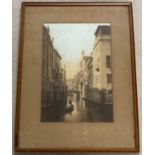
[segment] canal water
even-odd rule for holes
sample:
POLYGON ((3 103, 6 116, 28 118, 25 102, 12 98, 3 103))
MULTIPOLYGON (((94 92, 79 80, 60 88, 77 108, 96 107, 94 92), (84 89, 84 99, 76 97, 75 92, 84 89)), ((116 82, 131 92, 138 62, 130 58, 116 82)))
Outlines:
MULTIPOLYGON (((63 121, 66 122, 98 122, 107 121, 112 122, 112 116, 110 112, 106 108, 104 113, 107 115, 103 115, 103 110, 101 110, 101 106, 99 104, 91 103, 88 102, 88 100, 86 104, 85 100, 78 101, 77 98, 76 94, 73 94, 72 99, 72 103, 73 107, 74 107, 72 111, 67 113, 63 116, 63 121)), ((68 96, 68 107, 72 106, 69 103, 70 99, 68 96)))
POLYGON ((69 113, 66 113, 64 116, 64 122, 83 122, 87 120, 87 109, 84 101, 77 101, 77 98, 75 93, 73 96, 72 103, 74 107, 73 111, 69 113))

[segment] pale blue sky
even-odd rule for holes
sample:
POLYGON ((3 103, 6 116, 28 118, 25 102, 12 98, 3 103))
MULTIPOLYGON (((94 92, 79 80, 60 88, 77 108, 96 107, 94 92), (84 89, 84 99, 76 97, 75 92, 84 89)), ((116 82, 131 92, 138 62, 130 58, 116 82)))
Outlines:
POLYGON ((50 31, 51 38, 54 38, 54 45, 62 57, 62 64, 65 64, 66 66, 67 75, 67 79, 72 78, 77 73, 80 60, 81 60, 82 55, 82 51, 85 51, 85 55, 90 55, 91 52, 94 44, 94 40, 95 38, 94 34, 99 24, 100 25, 108 25, 106 24, 99 23, 91 24, 57 24, 47 23, 49 24, 45 24, 45 26, 49 27, 50 31))

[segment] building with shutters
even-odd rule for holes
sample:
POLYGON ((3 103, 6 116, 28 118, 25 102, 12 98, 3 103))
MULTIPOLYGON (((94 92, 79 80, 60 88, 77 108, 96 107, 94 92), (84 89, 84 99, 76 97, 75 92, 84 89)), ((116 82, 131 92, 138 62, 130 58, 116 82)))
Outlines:
POLYGON ((101 25, 99 26, 98 26, 96 31, 95 34, 95 41, 92 53, 93 61, 93 86, 94 88, 98 88, 100 90, 104 89, 107 90, 107 94, 109 94, 109 96, 112 92, 112 72, 111 55, 111 26, 109 25, 101 25))
POLYGON ((92 101, 92 103, 95 103, 99 105, 100 106, 100 110, 103 118, 103 121, 112 122, 113 120, 113 111, 112 92, 112 71, 111 44, 111 28, 110 24, 108 25, 100 25, 98 26, 96 31, 95 32, 95 40, 93 49, 92 54, 93 62, 92 60, 93 72, 93 87, 92 89, 88 89, 88 97, 89 101, 92 101))

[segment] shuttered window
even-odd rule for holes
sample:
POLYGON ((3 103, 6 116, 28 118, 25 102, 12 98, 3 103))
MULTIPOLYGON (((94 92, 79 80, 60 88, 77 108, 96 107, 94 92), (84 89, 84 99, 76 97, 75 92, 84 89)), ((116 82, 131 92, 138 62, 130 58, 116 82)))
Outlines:
POLYGON ((111 67, 111 57, 112 56, 108 55, 106 57, 106 63, 107 67, 111 67))
POLYGON ((112 83, 112 74, 107 74, 107 83, 112 83))
POLYGON ((112 95, 112 90, 108 90, 108 95, 112 95))

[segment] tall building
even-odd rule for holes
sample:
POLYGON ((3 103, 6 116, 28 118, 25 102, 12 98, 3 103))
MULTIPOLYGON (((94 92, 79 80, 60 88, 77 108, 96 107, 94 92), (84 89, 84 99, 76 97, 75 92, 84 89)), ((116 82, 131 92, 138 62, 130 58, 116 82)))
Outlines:
POLYGON ((85 56, 83 51, 82 56, 82 60, 80 62, 80 79, 79 83, 80 81, 81 91, 81 99, 84 99, 86 95, 86 90, 89 85, 90 79, 90 73, 89 75, 90 70, 89 69, 91 68, 87 67, 91 64, 88 64, 92 61, 92 57, 90 56, 85 56))
POLYGON ((93 59, 93 87, 100 89, 98 90, 103 90, 103 89, 107 90, 107 94, 111 94, 112 92, 112 73, 111 56, 111 26, 109 25, 99 25, 95 33, 95 41, 92 53, 93 59))
POLYGON ((54 119, 52 116, 52 112, 54 116, 54 113, 55 109, 59 109, 59 111, 62 111, 64 109, 65 105, 67 102, 67 96, 66 77, 66 73, 65 69, 62 69, 61 64, 61 60, 62 58, 59 53, 55 48, 53 44, 53 38, 51 39, 49 27, 43 26, 43 50, 42 55, 43 53, 42 60, 42 108, 41 121, 50 121, 54 119))
POLYGON ((93 58, 92 57, 88 57, 90 58, 86 59, 86 80, 88 83, 88 87, 91 88, 93 87, 93 58))
POLYGON ((73 83, 74 79, 67 79, 66 82, 68 91, 72 91, 74 87, 73 83))
POLYGON ((65 86, 66 84, 66 69, 64 68, 61 69, 62 75, 62 81, 65 86))

